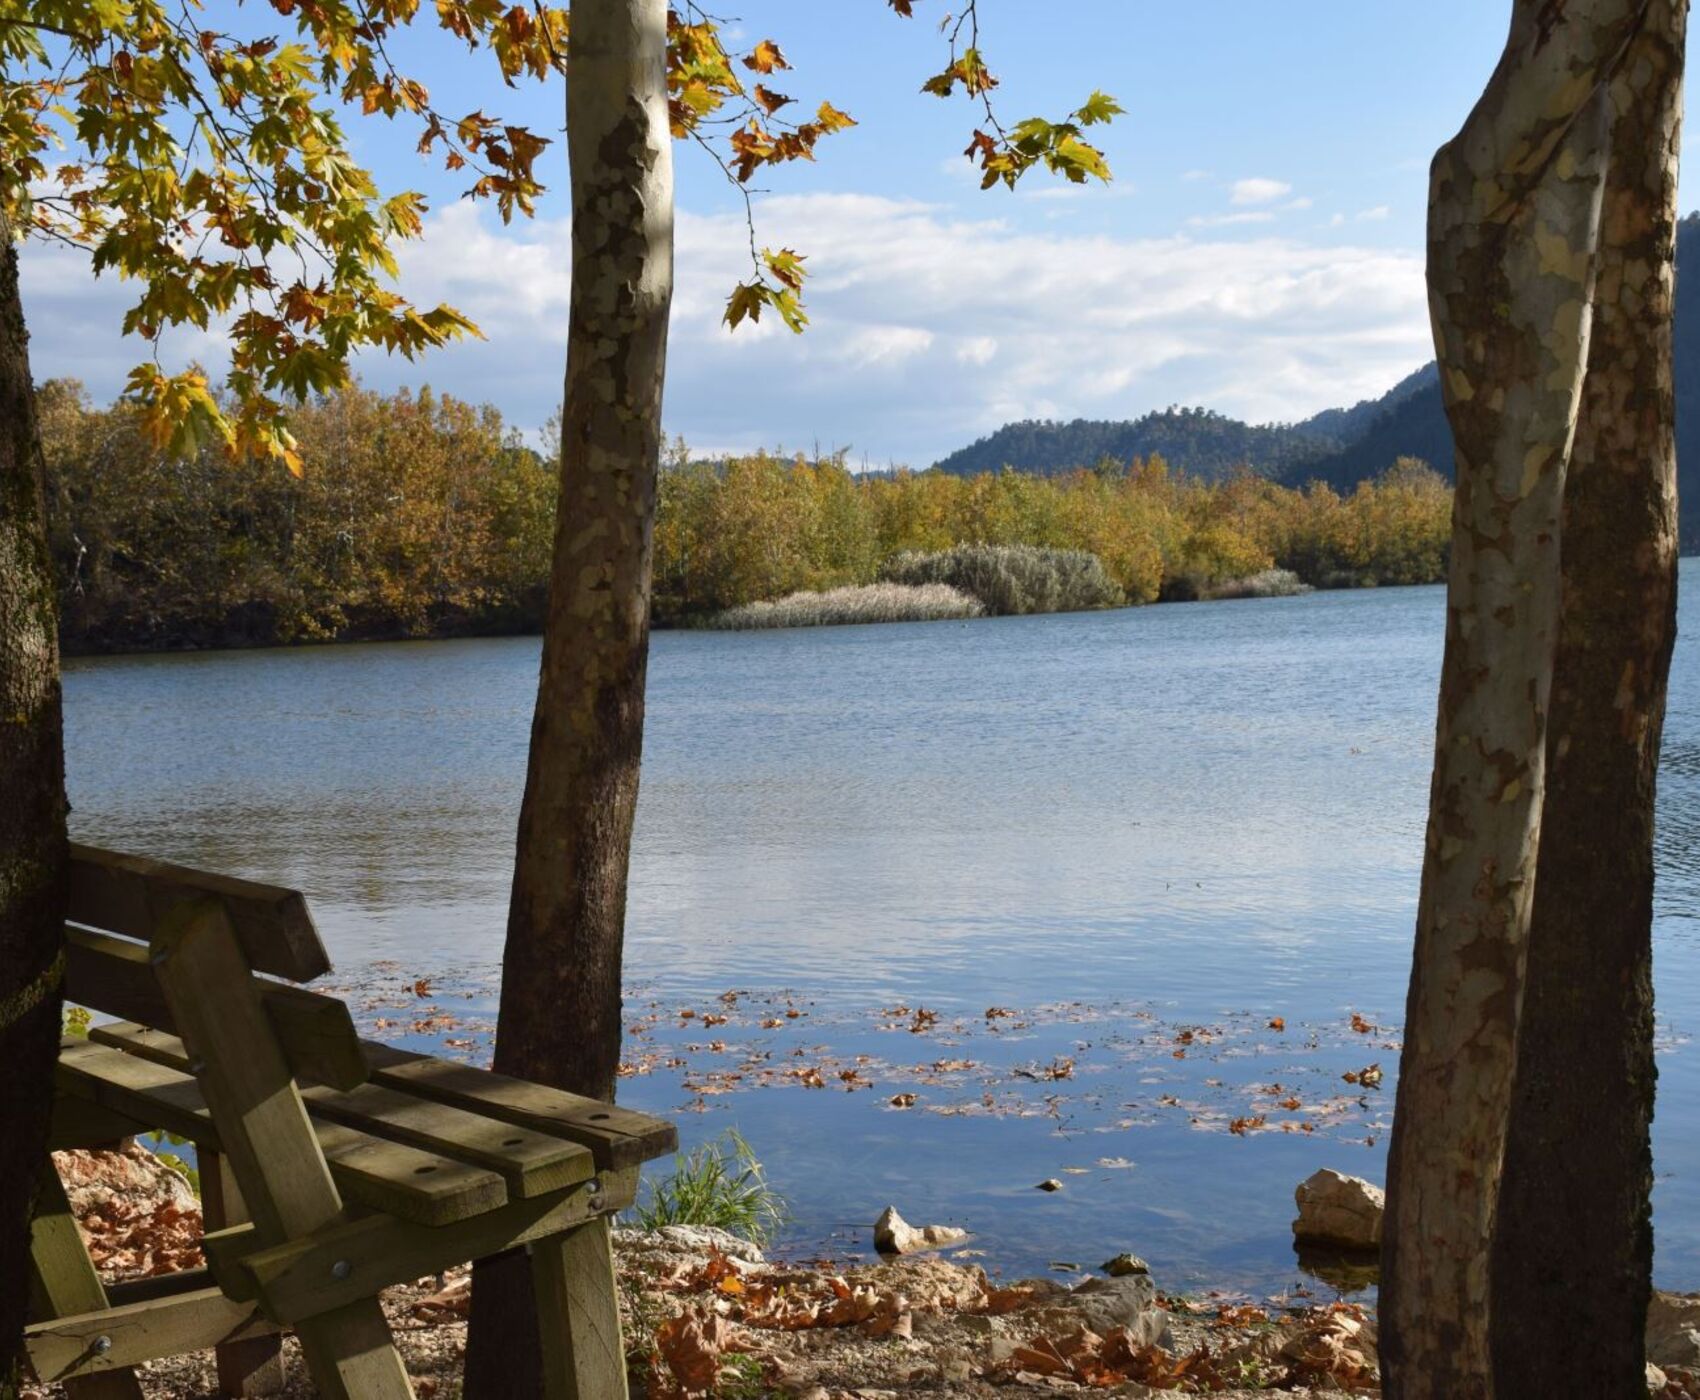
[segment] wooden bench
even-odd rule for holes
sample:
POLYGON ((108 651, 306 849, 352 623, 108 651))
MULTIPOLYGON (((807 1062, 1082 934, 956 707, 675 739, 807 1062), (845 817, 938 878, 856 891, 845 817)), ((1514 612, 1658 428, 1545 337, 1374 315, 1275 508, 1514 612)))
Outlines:
POLYGON ((144 1132, 167 1131, 193 1141, 199 1156, 207 1228, 203 1268, 103 1289, 49 1160, 32 1231, 32 1312, 25 1343, 34 1373, 82 1400, 140 1396, 132 1367, 143 1361, 216 1346, 225 1394, 260 1394, 279 1380, 278 1332, 295 1330, 315 1384, 324 1396, 384 1400, 413 1394, 378 1301, 379 1290, 522 1245, 532 1260, 549 1399, 602 1400, 627 1395, 609 1220, 634 1200, 640 1164, 676 1148, 672 1124, 590 1099, 358 1038, 346 1004, 300 987, 330 968, 301 894, 88 847, 73 848, 66 999, 118 1019, 62 1044, 51 1147, 101 1147, 144 1132))

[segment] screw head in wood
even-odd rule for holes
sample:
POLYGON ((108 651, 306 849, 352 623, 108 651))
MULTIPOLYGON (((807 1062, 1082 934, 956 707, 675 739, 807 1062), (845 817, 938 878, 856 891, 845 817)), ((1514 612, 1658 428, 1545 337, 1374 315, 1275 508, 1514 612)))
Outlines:
POLYGON ((157 967, 168 961, 170 954, 169 947, 160 947, 151 952, 149 960, 151 965, 157 967))
POLYGON ((593 1197, 602 1195, 603 1185, 600 1178, 592 1178, 586 1184, 586 1189, 588 1194, 593 1197))
POLYGON ((351 1262, 347 1260, 336 1260, 331 1267, 331 1273, 334 1278, 340 1281, 346 1280, 352 1275, 353 1269, 351 1262))
POLYGON ((98 1354, 104 1354, 110 1351, 113 1345, 111 1337, 107 1335, 100 1335, 93 1341, 92 1350, 98 1354))

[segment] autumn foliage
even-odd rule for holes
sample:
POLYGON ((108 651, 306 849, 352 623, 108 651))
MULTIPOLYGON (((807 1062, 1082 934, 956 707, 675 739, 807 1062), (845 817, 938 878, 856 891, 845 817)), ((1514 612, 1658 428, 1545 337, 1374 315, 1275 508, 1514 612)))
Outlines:
MULTIPOLYGON (((134 406, 91 407, 72 383, 50 382, 39 393, 48 472, 50 528, 68 647, 97 650, 529 631, 540 626, 553 531, 555 465, 491 409, 425 390, 385 396, 357 388, 309 403, 291 419, 305 467, 300 479, 260 461, 232 460, 213 445, 180 460, 154 448, 134 406)), ((810 461, 760 453, 715 463, 692 461, 681 444, 662 475, 656 532, 655 611, 662 622, 690 621, 742 605, 894 578, 916 583, 947 576, 904 556, 934 556, 966 546, 1023 546, 1095 556, 1090 606, 1198 596, 1277 565, 1320 587, 1438 582, 1445 564, 1451 492, 1436 474, 1408 460, 1345 498, 1322 486, 1291 490, 1248 473, 1212 485, 1174 473, 1158 458, 1052 478, 1009 472, 966 478, 928 471, 856 476, 837 460, 810 461)))

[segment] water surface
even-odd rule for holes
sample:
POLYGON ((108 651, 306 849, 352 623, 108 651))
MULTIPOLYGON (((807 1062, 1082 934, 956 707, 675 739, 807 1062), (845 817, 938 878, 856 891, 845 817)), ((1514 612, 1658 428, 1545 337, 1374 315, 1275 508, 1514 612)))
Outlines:
MULTIPOLYGON (((855 1248, 888 1202, 914 1220, 967 1223, 989 1263, 1017 1273, 1134 1249, 1174 1288, 1220 1283, 1270 1291, 1297 1277, 1288 1232, 1293 1184, 1320 1164, 1381 1178, 1420 857, 1443 615, 1443 592, 1425 587, 1092 614, 782 632, 657 634, 631 890, 627 965, 634 1036, 623 1099, 680 1117, 689 1141, 738 1123, 794 1205, 793 1245, 855 1248), (1383 1089, 1362 1094, 1339 1077, 1374 1060, 1388 1071, 1383 1089), (1077 1065, 1067 1081, 1010 1077, 1061 1057, 1077 1065), (1287 1114, 1253 1091, 1278 1083, 1305 1105, 1287 1114), (787 1070, 824 1065, 830 1087, 810 1090, 787 1070), (1225 1124, 1265 1109, 1268 1124, 1240 1135, 1225 1124), (1045 1196, 1032 1183, 1061 1174, 1065 1190, 1045 1196), (907 1030, 923 1006, 940 1020, 907 1030)), ((537 661, 535 638, 83 660, 67 665, 68 768, 78 838, 304 888, 346 984, 389 986, 428 975, 462 1018, 468 1054, 489 1048, 476 1017, 492 1010, 537 661)), ((1662 778, 1657 954, 1662 1080, 1656 1144, 1659 1281, 1700 1287, 1700 1136, 1689 1114, 1700 990, 1690 955, 1700 906, 1700 666, 1684 601, 1662 778)), ((410 1016, 367 1005, 393 1035, 409 1033, 410 1016)), ((1683 563, 1684 600, 1700 576, 1683 563)))

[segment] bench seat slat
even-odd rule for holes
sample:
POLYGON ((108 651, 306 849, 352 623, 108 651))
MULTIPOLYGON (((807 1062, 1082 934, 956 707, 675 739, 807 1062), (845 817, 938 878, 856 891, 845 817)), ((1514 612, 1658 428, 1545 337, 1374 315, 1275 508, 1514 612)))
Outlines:
POLYGON ((677 1150, 677 1130, 670 1122, 592 1099, 489 1071, 368 1040, 362 1040, 372 1082, 587 1146, 593 1151, 599 1171, 638 1165, 677 1150))
MULTIPOLYGON (((386 1141, 335 1123, 317 1122, 314 1131, 338 1188, 345 1199, 422 1224, 443 1225, 496 1208, 508 1198, 503 1180, 496 1173, 399 1143, 386 1141)), ((92 1041, 69 1040, 62 1045, 57 1078, 58 1092, 88 1099, 136 1121, 182 1136, 216 1151, 219 1146, 217 1131, 194 1079, 176 1070, 92 1041)))
MULTIPOLYGON (((488 1116, 369 1083, 347 1093, 319 1085, 302 1085, 300 1091, 310 1116, 499 1172, 507 1183, 509 1199, 527 1199, 560 1190, 594 1175, 593 1154, 581 1145, 488 1116)), ((131 1022, 91 1028, 90 1039, 177 1070, 188 1070, 188 1052, 179 1038, 131 1022)))
POLYGON ((331 965, 301 892, 172 864, 164 861, 72 843, 67 916, 71 921, 149 942, 158 919, 181 899, 212 896, 221 902, 251 968, 296 982, 307 982, 329 970, 331 965))
MULTIPOLYGON (((148 946, 106 933, 73 927, 67 929, 66 995, 69 1000, 113 1016, 170 1031, 177 1025, 149 961, 148 946)), ((282 983, 256 979, 270 1019, 292 1069, 298 1076, 347 1090, 366 1081, 367 1067, 348 1007, 343 1001, 282 983)))

